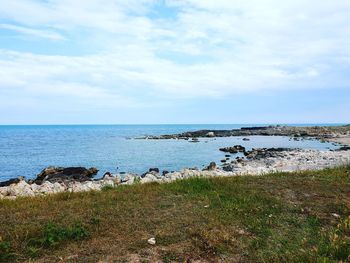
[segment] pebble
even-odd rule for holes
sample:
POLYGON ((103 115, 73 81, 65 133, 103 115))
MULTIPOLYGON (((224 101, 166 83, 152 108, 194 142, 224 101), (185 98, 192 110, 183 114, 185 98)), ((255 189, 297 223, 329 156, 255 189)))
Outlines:
POLYGON ((156 239, 153 237, 149 239, 148 240, 147 242, 151 245, 155 245, 156 243, 156 239))
POLYGON ((340 215, 335 213, 332 213, 332 216, 336 218, 340 218, 340 215))

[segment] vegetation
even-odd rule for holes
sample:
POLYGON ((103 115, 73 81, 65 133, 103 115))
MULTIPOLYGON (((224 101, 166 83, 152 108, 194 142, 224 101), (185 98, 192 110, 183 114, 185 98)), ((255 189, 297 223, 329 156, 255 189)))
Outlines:
POLYGON ((96 262, 100 260, 107 262, 156 262, 189 262, 197 260, 201 262, 331 262, 350 261, 350 166, 312 172, 271 174, 257 177, 253 176, 222 178, 194 178, 166 184, 139 184, 114 188, 106 188, 100 192, 76 193, 63 193, 47 197, 27 198, 0 201, 0 261, 71 262, 96 262), (146 240, 155 236, 156 245, 149 245, 146 240))

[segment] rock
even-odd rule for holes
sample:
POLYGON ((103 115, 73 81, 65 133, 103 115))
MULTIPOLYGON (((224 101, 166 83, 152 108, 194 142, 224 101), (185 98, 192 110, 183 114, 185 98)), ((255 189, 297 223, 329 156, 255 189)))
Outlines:
POLYGON ((244 151, 244 155, 248 158, 246 159, 253 159, 257 160, 269 158, 274 157, 285 157, 285 152, 288 152, 294 150, 290 148, 258 148, 256 149, 252 149, 251 151, 245 152, 244 151))
POLYGON ((121 179, 120 176, 116 175, 112 175, 110 172, 106 172, 102 179, 102 180, 104 183, 104 185, 109 184, 110 186, 112 181, 113 185, 117 185, 121 183, 121 179))
POLYGON ((163 177, 164 176, 170 172, 166 170, 165 169, 162 173, 163 177))
POLYGON ((232 154, 235 154, 239 152, 245 152, 246 149, 244 149, 246 148, 240 145, 236 145, 232 147, 230 147, 220 148, 219 150, 223 152, 228 152, 232 154))
POLYGON ((215 137, 215 133, 213 132, 208 132, 206 135, 206 137, 215 137))
POLYGON ((33 196, 35 195, 31 187, 28 183, 23 180, 22 179, 19 183, 10 185, 7 190, 8 194, 8 195, 17 197, 21 196, 25 197, 26 196, 33 196))
POLYGON ((52 185, 51 190, 52 188, 52 193, 57 193, 65 191, 66 189, 64 186, 57 182, 53 184, 52 185))
POLYGON ((97 174, 98 170, 94 168, 87 169, 83 167, 70 167, 66 168, 58 167, 48 167, 41 172, 34 181, 34 183, 38 184, 42 184, 43 182, 48 181, 53 183, 58 182, 62 183, 63 182, 75 181, 82 182, 86 181, 91 180, 92 177, 97 174))
POLYGON ((152 174, 156 176, 159 175, 159 168, 150 168, 148 172, 141 174, 141 176, 139 177, 143 178, 148 174, 152 174))
POLYGON ((121 181, 121 184, 125 184, 130 185, 134 183, 135 179, 135 175, 131 174, 127 174, 121 181))
POLYGON ((165 181, 169 182, 170 181, 174 181, 178 179, 181 179, 182 175, 180 172, 172 172, 165 175, 165 181))
POLYGON ((158 181, 158 178, 154 175, 150 173, 146 174, 143 178, 141 178, 140 182, 141 184, 154 182, 158 181))
POLYGON ((46 181, 40 185, 34 184, 32 184, 32 188, 35 193, 43 195, 52 194, 53 192, 53 184, 51 182, 47 181, 46 181))
POLYGON ((105 179, 106 178, 110 178, 114 176, 109 172, 106 172, 103 176, 102 178, 105 179))
POLYGON ((343 146, 338 149, 336 150, 339 151, 349 151, 350 150, 350 146, 343 146))
POLYGON ((340 218, 340 215, 336 213, 332 213, 332 216, 336 218, 340 218))
POLYGON ((156 243, 156 239, 153 237, 147 240, 147 242, 151 245, 155 245, 156 243))
POLYGON ((161 172, 159 170, 159 168, 151 168, 150 167, 149 172, 153 172, 157 173, 161 172))
POLYGON ((88 181, 84 182, 77 182, 71 183, 70 188, 69 186, 69 191, 74 192, 84 192, 94 190, 94 191, 98 191, 102 189, 103 184, 100 183, 102 182, 94 181, 88 181))
POLYGON ((8 194, 8 187, 4 186, 5 187, 0 187, 0 194, 2 197, 2 198, 6 196, 8 196, 9 192, 8 194))
POLYGON ((214 162, 212 162, 209 164, 210 165, 205 168, 202 170, 212 171, 217 169, 217 164, 214 162))
POLYGON ((6 181, 0 182, 0 187, 10 186, 12 184, 16 184, 20 182, 21 180, 21 178, 13 178, 15 179, 11 179, 6 181))
POLYGON ((222 171, 229 172, 235 171, 237 167, 236 167, 235 163, 231 163, 229 164, 224 164, 222 168, 224 170, 222 171))
POLYGON ((244 161, 244 159, 242 158, 238 158, 240 157, 236 158, 236 162, 239 163, 245 162, 244 161))

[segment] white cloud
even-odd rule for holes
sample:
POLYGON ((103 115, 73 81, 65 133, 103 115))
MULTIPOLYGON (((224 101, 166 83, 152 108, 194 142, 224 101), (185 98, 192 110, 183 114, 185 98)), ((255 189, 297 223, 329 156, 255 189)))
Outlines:
POLYGON ((341 0, 330 2, 291 0, 282 1, 272 0, 265 1, 221 0, 168 0, 166 8, 175 8, 176 16, 157 18, 150 17, 155 3, 160 1, 146 0, 142 1, 52 0, 48 1, 24 0, 8 1, 0 6, 0 17, 16 24, 4 23, 2 27, 33 36, 55 39, 61 36, 58 32, 64 32, 79 44, 90 43, 98 48, 98 53, 90 49, 90 54, 71 56, 44 55, 16 52, 2 51, 0 55, 0 89, 26 89, 36 94, 47 94, 47 91, 74 96, 83 100, 90 96, 102 102, 109 97, 117 100, 135 104, 143 99, 144 95, 168 98, 185 98, 223 96, 240 93, 259 92, 270 90, 329 88, 350 85, 350 77, 345 71, 350 69, 350 2, 341 0), (51 31, 36 30, 43 26, 51 31), (75 35, 82 36, 78 40, 75 35))
POLYGON ((22 34, 29 35, 34 37, 45 38, 51 40, 58 41, 65 40, 65 38, 61 35, 55 32, 49 31, 47 30, 27 28, 28 27, 19 26, 8 24, 0 24, 0 29, 3 29, 15 31, 22 34))

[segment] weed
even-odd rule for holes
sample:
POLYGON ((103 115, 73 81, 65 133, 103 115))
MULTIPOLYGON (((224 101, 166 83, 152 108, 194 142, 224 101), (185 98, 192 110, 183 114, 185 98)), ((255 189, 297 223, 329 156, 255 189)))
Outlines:
POLYGON ((89 233, 87 229, 82 225, 78 223, 72 226, 64 227, 51 222, 49 222, 44 226, 42 231, 42 235, 38 237, 33 237, 28 240, 26 247, 27 254, 31 257, 36 257, 43 248, 51 248, 56 247, 60 245, 66 241, 75 241, 84 239, 88 237, 89 233))
POLYGON ((179 262, 179 258, 177 254, 173 252, 166 252, 162 257, 162 259, 164 263, 179 262))
POLYGON ((6 262, 4 261, 8 260, 13 257, 13 252, 10 243, 2 240, 0 236, 0 262, 6 262))

